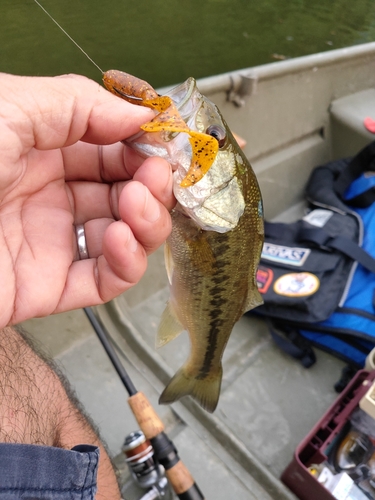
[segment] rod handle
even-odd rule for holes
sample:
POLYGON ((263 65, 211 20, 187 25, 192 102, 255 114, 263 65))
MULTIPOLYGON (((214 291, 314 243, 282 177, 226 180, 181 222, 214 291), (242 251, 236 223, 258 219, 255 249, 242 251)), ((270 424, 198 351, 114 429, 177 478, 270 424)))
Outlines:
POLYGON ((193 500, 204 500, 204 496, 199 489, 190 473, 186 467, 180 459, 173 467, 165 471, 165 473, 169 481, 172 486, 174 491, 180 499, 193 500))
POLYGON ((138 423, 140 428, 144 434, 147 439, 151 439, 159 434, 164 431, 164 425, 146 397, 142 392, 137 392, 137 393, 129 397, 128 402, 135 417, 138 423))
POLYGON ((166 475, 174 491, 181 500, 204 500, 204 497, 187 468, 181 461, 173 444, 164 433, 164 425, 146 397, 142 392, 138 392, 128 398, 128 403, 137 421, 139 426, 146 438, 150 440, 154 449, 156 458, 164 466, 166 475))

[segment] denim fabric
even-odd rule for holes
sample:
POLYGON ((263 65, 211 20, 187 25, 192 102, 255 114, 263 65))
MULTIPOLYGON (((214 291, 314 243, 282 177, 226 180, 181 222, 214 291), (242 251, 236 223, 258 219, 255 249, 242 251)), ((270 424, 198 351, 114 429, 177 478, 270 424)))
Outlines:
POLYGON ((97 469, 99 457, 99 449, 93 446, 85 445, 76 446, 72 450, 43 446, 0 443, 0 500, 91 500, 95 499, 97 469))

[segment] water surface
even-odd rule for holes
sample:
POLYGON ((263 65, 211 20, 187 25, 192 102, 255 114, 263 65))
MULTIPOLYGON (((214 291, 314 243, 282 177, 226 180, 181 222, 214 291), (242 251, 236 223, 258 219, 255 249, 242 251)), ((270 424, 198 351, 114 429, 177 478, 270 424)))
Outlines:
MULTIPOLYGON (((147 80, 156 87, 179 82, 190 76, 198 78, 255 65, 375 40, 375 0, 207 0, 63 0, 40 0, 45 7, 98 64, 104 71, 112 68, 124 70, 147 80)), ((73 72, 84 74, 99 81, 101 74, 77 49, 32 0, 0 0, 0 70, 19 74, 50 75, 73 72)))

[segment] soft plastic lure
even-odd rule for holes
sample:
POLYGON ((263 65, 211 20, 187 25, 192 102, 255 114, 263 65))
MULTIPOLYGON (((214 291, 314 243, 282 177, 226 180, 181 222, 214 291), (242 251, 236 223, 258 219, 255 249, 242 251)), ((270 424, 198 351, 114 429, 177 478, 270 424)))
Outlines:
POLYGON ((189 187, 197 183, 208 172, 216 157, 219 148, 219 144, 217 138, 207 134, 194 131, 189 128, 181 117, 176 106, 171 98, 167 96, 159 96, 155 90, 146 82, 124 72, 116 70, 110 70, 104 73, 103 78, 104 85, 109 91, 133 104, 136 104, 148 107, 159 113, 149 122, 141 126, 141 129, 147 132, 161 132, 165 131, 178 133, 182 132, 190 135, 189 139, 192 149, 192 159, 190 167, 185 177, 181 182, 181 187, 189 187))

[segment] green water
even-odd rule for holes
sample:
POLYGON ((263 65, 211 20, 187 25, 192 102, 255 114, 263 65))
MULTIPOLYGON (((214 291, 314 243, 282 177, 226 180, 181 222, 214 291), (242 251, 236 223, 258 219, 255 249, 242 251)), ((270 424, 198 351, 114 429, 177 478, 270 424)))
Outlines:
MULTIPOLYGON (((289 58, 375 40, 375 0, 109 0, 40 0, 44 6, 97 63, 103 69, 120 69, 139 76, 157 87, 178 82, 192 76, 199 78, 246 67, 272 62, 280 58, 289 58)), ((0 70, 17 74, 50 75, 73 72, 83 74, 99 81, 101 76, 98 70, 90 63, 32 0, 0 0, 0 70)))

